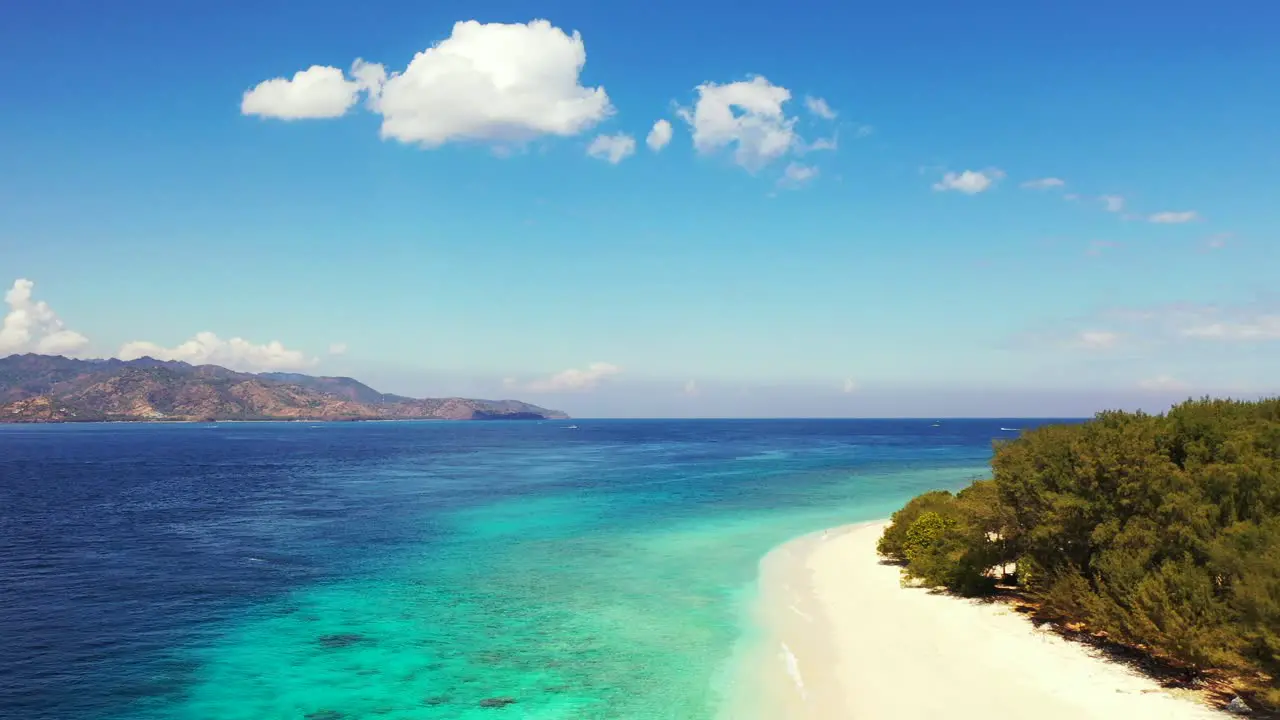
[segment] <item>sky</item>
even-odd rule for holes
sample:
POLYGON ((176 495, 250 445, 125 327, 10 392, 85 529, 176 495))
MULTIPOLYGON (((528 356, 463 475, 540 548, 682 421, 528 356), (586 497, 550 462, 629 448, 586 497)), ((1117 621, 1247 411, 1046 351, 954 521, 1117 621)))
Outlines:
POLYGON ((1275 199, 1280 192, 1279 5, 1258 0, 1213 4, 1173 1, 812 3, 366 2, 99 3, 50 0, 0 10, 0 64, 17 69, 0 98, 0 353, 41 352, 80 357, 156 357, 254 370, 354 376, 381 390, 418 396, 514 397, 588 417, 830 416, 1079 416, 1110 408, 1160 410, 1187 396, 1280 393, 1280 250, 1275 199))

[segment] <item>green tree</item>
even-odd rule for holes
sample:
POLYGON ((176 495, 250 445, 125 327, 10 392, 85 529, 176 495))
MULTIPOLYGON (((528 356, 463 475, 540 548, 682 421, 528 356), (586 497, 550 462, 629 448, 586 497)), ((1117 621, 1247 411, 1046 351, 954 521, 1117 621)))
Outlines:
POLYGON ((907 575, 966 594, 988 591, 1007 564, 1016 563, 1015 580, 1040 602, 1041 613, 1084 624, 1107 635, 1197 667, 1218 667, 1236 673, 1262 703, 1280 704, 1280 399, 1251 402, 1205 399, 1185 401, 1164 415, 1104 411, 1086 423, 1047 425, 995 446, 991 479, 977 482, 955 495, 937 490, 915 498, 894 516, 879 544, 883 554, 904 564, 907 575))
POLYGON ((906 563, 905 545, 909 527, 923 513, 948 508, 954 499, 952 493, 945 491, 930 491, 914 498, 891 516, 890 523, 879 540, 877 549, 880 554, 900 563, 906 563))

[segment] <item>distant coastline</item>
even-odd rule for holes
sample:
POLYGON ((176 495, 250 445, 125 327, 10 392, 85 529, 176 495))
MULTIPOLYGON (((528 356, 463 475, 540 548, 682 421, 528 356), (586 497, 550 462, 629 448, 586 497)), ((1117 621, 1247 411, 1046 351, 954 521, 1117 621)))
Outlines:
POLYGON ((489 400, 465 398, 415 398, 382 393, 352 378, 316 376, 293 373, 242 373, 219 366, 157 360, 147 357, 134 360, 80 360, 57 356, 26 354, 0 358, 0 423, 70 423, 103 422, 155 423, 190 422, 351 422, 389 420, 568 420, 568 414, 516 400, 489 400))
POLYGON ((463 420, 447 418, 222 418, 206 420, 200 420, 188 418, 116 418, 104 419, 14 420, 0 418, 0 425, 214 425, 280 423, 322 423, 328 425, 343 423, 423 423, 428 420, 432 423, 492 423, 492 421, 505 421, 519 423, 528 423, 532 421, 543 423, 548 420, 562 420, 571 418, 541 418, 537 416, 510 418, 495 415, 495 418, 470 418, 463 420))

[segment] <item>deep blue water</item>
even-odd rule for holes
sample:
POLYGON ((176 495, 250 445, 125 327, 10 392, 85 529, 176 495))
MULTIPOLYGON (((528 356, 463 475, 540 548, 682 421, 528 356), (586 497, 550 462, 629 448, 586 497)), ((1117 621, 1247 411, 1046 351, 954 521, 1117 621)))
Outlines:
POLYGON ((0 426, 0 716, 35 720, 213 718, 376 717, 648 717, 710 717, 717 698, 717 669, 740 630, 734 603, 749 583, 760 554, 793 535, 836 523, 884 516, 911 495, 936 486, 956 488, 984 472, 992 440, 1044 421, 1011 420, 885 421, 579 421, 563 422, 0 426), (479 710, 478 699, 519 693, 517 705, 479 710))

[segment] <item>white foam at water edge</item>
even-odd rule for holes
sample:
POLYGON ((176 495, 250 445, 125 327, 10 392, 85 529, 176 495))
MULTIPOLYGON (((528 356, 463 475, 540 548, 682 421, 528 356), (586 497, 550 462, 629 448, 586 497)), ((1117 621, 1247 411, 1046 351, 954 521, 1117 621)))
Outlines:
POLYGON ((787 672, 799 690, 802 699, 807 699, 807 692, 798 665, 798 661, 785 642, 780 643, 782 651, 782 655, 787 667, 787 672))

